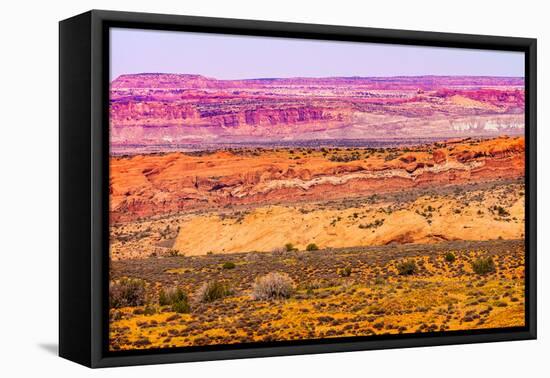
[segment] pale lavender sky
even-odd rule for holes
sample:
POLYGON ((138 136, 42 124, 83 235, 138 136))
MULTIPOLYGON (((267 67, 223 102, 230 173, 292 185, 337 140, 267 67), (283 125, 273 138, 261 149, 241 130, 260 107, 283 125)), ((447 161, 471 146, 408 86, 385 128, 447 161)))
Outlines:
POLYGON ((122 74, 139 73, 176 73, 197 74, 220 79, 266 78, 282 77, 375 76, 456 75, 491 76, 524 76, 524 53, 513 52, 379 44, 246 36, 236 36, 215 34, 112 28, 110 32, 111 59, 110 74, 112 80, 122 74))

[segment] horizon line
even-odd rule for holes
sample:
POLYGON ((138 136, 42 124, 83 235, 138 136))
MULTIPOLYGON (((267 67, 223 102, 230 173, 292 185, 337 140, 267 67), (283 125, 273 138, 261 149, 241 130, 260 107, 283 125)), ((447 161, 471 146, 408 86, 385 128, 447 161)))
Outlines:
POLYGON ((119 79, 124 76, 155 75, 166 75, 189 76, 196 76, 211 80, 222 81, 239 81, 262 80, 296 79, 369 79, 392 78, 444 78, 448 77, 481 78, 521 79, 525 81, 525 75, 521 76, 489 75, 434 75, 430 74, 422 75, 402 75, 380 76, 360 76, 356 75, 348 76, 291 76, 269 77, 257 77, 243 78, 221 79, 211 76, 195 73, 158 72, 139 72, 137 73, 126 73, 118 75, 116 78, 111 80, 111 83, 119 79))

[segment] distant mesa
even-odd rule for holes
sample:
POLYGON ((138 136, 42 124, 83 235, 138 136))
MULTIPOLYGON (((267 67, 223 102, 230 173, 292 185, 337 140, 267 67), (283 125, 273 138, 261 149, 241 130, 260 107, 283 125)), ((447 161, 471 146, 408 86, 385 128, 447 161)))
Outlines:
POLYGON ((290 141, 311 140, 340 140, 353 139, 376 140, 418 138, 447 138, 475 136, 521 135, 524 131, 524 110, 525 102, 524 79, 519 77, 482 77, 460 76, 285 78, 264 78, 240 80, 223 80, 192 74, 145 73, 121 75, 112 82, 110 95, 111 141, 113 151, 125 150, 134 145, 156 146, 160 149, 180 144, 186 144, 290 141))

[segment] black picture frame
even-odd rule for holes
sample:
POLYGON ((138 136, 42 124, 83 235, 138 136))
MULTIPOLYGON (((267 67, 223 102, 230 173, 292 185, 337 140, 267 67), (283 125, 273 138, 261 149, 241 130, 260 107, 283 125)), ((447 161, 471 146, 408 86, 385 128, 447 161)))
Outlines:
POLYGON ((320 25, 137 13, 93 10, 60 22, 59 27, 59 213, 59 356, 90 367, 101 367, 305 354, 395 348, 535 339, 536 333, 536 39, 320 25), (363 337, 296 342, 282 342, 119 352, 110 352, 106 349, 108 332, 108 269, 109 263, 108 156, 109 41, 108 28, 116 27, 313 39, 350 41, 514 51, 525 52, 526 119, 526 271, 526 326, 517 328, 363 337))

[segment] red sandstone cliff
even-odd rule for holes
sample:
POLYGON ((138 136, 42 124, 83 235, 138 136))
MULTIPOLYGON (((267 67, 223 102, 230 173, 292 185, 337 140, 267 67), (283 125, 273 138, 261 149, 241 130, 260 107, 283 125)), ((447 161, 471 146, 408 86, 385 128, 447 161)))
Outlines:
POLYGON ((193 156, 182 153, 111 158, 110 192, 111 196, 111 219, 115 222, 133 220, 144 217, 198 209, 219 208, 227 205, 256 204, 309 200, 324 200, 334 198, 345 198, 418 188, 436 188, 447 185, 484 182, 500 179, 516 179, 524 176, 524 138, 509 138, 505 137, 485 141, 467 140, 452 143, 443 143, 417 148, 412 151, 401 149, 374 152, 370 150, 363 150, 355 153, 369 156, 360 159, 347 161, 336 161, 331 156, 347 157, 359 150, 297 151, 291 153, 286 150, 247 151, 238 154, 224 151, 193 156))

